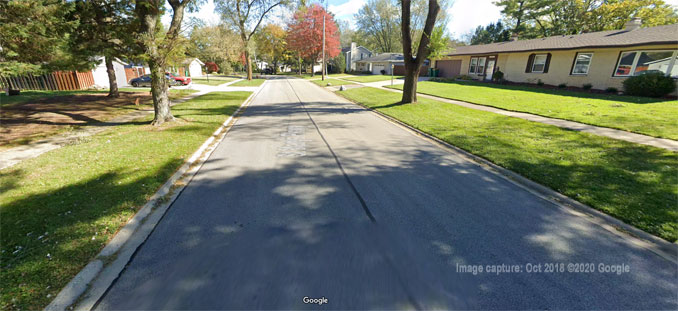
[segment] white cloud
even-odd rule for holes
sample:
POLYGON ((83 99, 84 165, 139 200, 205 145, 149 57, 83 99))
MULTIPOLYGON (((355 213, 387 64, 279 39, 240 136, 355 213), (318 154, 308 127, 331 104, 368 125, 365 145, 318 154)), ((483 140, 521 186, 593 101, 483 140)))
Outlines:
POLYGON ((329 5, 328 10, 336 15, 334 16, 338 19, 346 19, 350 22, 353 18, 354 13, 355 14, 365 5, 366 1, 364 0, 349 0, 343 4, 337 5, 329 5))
POLYGON ((452 34, 454 38, 461 39, 462 36, 476 28, 477 26, 484 25, 495 22, 501 18, 501 9, 493 4, 493 0, 456 0, 452 6, 447 11, 450 17, 448 27, 448 31, 452 34))

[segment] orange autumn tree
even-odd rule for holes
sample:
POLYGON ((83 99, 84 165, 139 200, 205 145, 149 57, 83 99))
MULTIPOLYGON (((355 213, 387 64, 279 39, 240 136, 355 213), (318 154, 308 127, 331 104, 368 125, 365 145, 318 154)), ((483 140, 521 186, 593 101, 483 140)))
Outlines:
POLYGON ((325 16, 325 59, 328 60, 340 54, 340 34, 336 23, 332 14, 328 13, 323 7, 317 4, 314 4, 309 7, 296 12, 292 21, 288 26, 288 31, 287 40, 289 49, 294 52, 300 57, 313 63, 322 59, 323 35, 323 16, 325 16))

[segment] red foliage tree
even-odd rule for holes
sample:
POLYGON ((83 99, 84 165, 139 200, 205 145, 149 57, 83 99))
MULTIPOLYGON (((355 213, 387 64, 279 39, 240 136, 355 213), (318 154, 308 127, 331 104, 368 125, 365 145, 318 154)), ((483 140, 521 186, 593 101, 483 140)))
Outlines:
POLYGON ((206 62, 205 65, 207 69, 207 72, 210 73, 218 72, 219 70, 219 68, 217 64, 213 62, 206 62))
POLYGON ((321 60, 322 56, 323 16, 325 16, 325 55, 327 60, 340 54, 340 36, 337 25, 332 15, 325 11, 323 7, 317 4, 314 4, 305 10, 296 11, 293 21, 288 26, 288 35, 287 37, 288 47, 304 59, 315 61, 321 60))

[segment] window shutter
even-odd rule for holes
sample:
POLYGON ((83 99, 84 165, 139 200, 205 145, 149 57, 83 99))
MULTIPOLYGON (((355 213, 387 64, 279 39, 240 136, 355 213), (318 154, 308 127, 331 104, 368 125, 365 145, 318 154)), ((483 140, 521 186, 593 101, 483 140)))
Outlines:
POLYGON ((550 63, 551 57, 551 53, 548 53, 547 56, 544 68, 544 73, 548 73, 548 71, 550 63))
POLYGON ((527 65, 525 71, 527 73, 531 72, 532 71, 533 61, 534 63, 535 54, 530 54, 528 58, 527 65))

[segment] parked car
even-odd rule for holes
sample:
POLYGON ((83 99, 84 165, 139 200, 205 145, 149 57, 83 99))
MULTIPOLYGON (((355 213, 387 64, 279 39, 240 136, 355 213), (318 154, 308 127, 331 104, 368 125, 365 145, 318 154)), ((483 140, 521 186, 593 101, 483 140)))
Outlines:
POLYGON ((262 74, 266 74, 269 75, 274 73, 273 69, 268 67, 262 70, 262 74))
MULTIPOLYGON (((134 87, 149 86, 151 86, 151 79, 150 75, 147 74, 130 80, 128 83, 134 87)), ((176 80, 166 76, 168 80, 169 87, 170 87, 177 84, 176 80)))
POLYGON ((191 79, 190 77, 181 76, 166 72, 166 75, 171 78, 175 80, 180 85, 186 85, 190 84, 192 80, 191 79))

